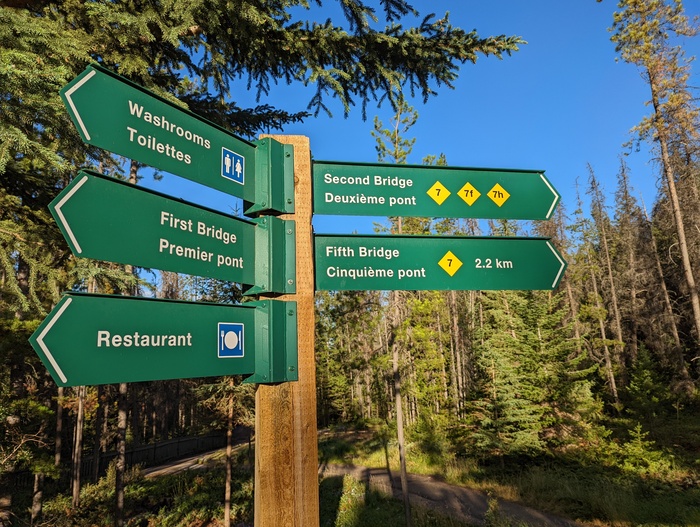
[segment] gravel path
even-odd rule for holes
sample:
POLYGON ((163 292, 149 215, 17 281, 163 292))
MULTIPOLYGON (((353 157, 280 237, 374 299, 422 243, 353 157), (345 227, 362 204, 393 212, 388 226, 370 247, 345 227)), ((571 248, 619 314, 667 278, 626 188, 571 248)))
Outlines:
MULTIPOLYGON (((476 525, 484 524, 489 499, 486 494, 464 487, 447 484, 434 477, 408 474, 408 483, 411 502, 426 508, 433 509, 445 515, 476 525)), ((349 474, 372 488, 392 494, 399 499, 403 499, 401 489, 399 474, 394 473, 391 482, 386 469, 360 467, 343 465, 322 465, 318 472, 324 477, 329 477, 349 474)), ((532 526, 555 527, 582 527, 582 524, 537 511, 517 503, 499 499, 499 510, 502 515, 518 523, 525 523, 532 526)))
MULTIPOLYGON (((483 525, 488 507, 489 497, 484 493, 465 487, 447 484, 436 477, 408 474, 408 482, 411 502, 424 508, 431 509, 446 515, 474 525, 483 525)), ((397 498, 402 499, 399 473, 392 473, 391 481, 385 468, 371 468, 348 465, 320 464, 319 475, 325 478, 349 474, 373 489, 390 494, 397 498)), ((514 502, 498 499, 500 513, 517 524, 521 523, 539 527, 585 527, 583 524, 538 511, 514 502)), ((172 474, 187 470, 207 469, 220 462, 214 452, 179 460, 169 464, 144 470, 144 475, 149 478, 167 474, 172 474)))

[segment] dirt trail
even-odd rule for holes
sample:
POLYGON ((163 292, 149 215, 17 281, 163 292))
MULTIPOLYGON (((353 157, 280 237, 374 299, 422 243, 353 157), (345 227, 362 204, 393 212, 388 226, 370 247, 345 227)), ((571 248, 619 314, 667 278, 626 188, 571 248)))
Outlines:
MULTIPOLYGON (((409 489, 412 503, 441 513, 475 525, 484 525, 489 498, 485 493, 464 487, 448 484, 434 477, 408 474, 409 489)), ((347 474, 351 475, 371 488, 391 495, 402 500, 399 473, 393 473, 390 481, 386 469, 361 467, 348 465, 322 464, 319 468, 319 474, 323 477, 341 476, 347 474)), ((544 513, 517 503, 498 499, 499 509, 502 515, 518 523, 525 523, 532 526, 549 527, 583 527, 583 524, 544 513)), ((221 457, 217 455, 218 451, 179 460, 169 464, 144 470, 144 475, 149 478, 167 474, 172 474, 187 470, 209 469, 220 462, 221 457)))
MULTIPOLYGON (((464 487, 447 484, 433 477, 409 474, 408 481, 411 502, 416 504, 475 525, 484 525, 489 499, 486 494, 464 487)), ((393 494, 397 499, 402 499, 399 475, 394 473, 391 482, 385 469, 338 465, 322 465, 318 472, 324 477, 329 477, 348 474, 363 482, 369 487, 393 494)), ((498 499, 499 509, 502 515, 519 523, 526 523, 533 526, 560 527, 582 527, 582 524, 537 511, 516 503, 498 499)))

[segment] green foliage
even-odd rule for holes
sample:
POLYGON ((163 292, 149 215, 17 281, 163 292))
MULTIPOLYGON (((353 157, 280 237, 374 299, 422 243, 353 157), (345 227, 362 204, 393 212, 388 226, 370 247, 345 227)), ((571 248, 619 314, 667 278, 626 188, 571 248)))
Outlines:
POLYGON ((638 418, 650 423, 653 419, 663 416, 670 410, 672 394, 668 390, 669 382, 656 369, 649 353, 643 346, 639 352, 636 363, 631 373, 627 395, 629 399, 626 403, 627 411, 638 418))
MULTIPOLYGON (((319 419, 323 424, 380 423, 377 433, 322 440, 321 460, 348 463, 354 460, 396 468, 390 342, 399 346, 410 468, 491 487, 509 486, 530 503, 577 518, 622 523, 700 523, 689 505, 697 501, 697 416, 691 412, 697 372, 687 371, 695 345, 687 320, 687 293, 673 257, 663 260, 667 279, 654 272, 650 236, 659 236, 659 253, 674 255, 675 236, 665 223, 667 202, 656 206, 653 231, 646 229, 622 165, 614 218, 607 214, 604 195, 593 178, 591 218, 578 206, 574 223, 566 228, 564 215, 533 228, 568 250, 569 270, 560 292, 409 292, 391 296, 380 292, 325 292, 317 294, 316 352, 319 419), (615 401, 611 389, 616 378, 627 416, 641 423, 635 427, 620 418, 606 421, 603 401, 615 401), (614 334, 613 284, 619 288, 624 343, 614 334), (658 290, 668 282, 676 313, 661 313, 658 290), (677 346, 668 329, 677 316, 683 342, 677 346), (602 261, 603 240, 610 242, 610 262, 602 261), (605 362, 606 346, 614 351, 610 365, 605 362)), ((90 62, 98 62, 240 135, 251 136, 326 112, 389 102, 397 112, 391 123, 373 122, 379 161, 405 163, 417 141, 406 136, 418 117, 403 95, 432 96, 438 86, 451 86, 461 64, 484 54, 507 55, 523 41, 516 37, 484 37, 452 27, 447 16, 422 18, 403 0, 371 2, 339 1, 346 22, 315 22, 307 0, 250 3, 239 0, 149 2, 28 2, 25 7, 0 9, 0 359, 0 467, 5 471, 21 468, 52 474, 55 387, 26 340, 65 288, 118 293, 146 285, 121 267, 72 257, 45 207, 81 167, 91 167, 120 177, 126 161, 82 144, 57 92, 90 62), (280 82, 314 86, 306 108, 240 107, 239 90, 254 90, 263 98, 280 82)), ((614 22, 613 39, 623 59, 651 72, 661 58, 667 67, 661 92, 661 116, 673 118, 674 150, 692 160, 677 177, 686 186, 684 208, 697 210, 696 112, 688 95, 686 62, 667 36, 690 31, 680 2, 623 0, 614 22)), ((134 386, 131 390, 133 418, 128 436, 135 442, 223 425, 228 399, 234 396, 236 420, 252 423, 253 389, 225 379, 205 384, 198 381, 134 386), (158 422, 160 410, 177 419, 158 422)), ((133 525, 181 525, 221 517, 223 477, 219 471, 195 472, 154 480, 143 479, 136 470, 128 476, 127 509, 133 525)), ((333 496, 323 516, 326 525, 399 525, 402 507, 350 478, 322 483, 322 496, 333 496)), ((46 523, 57 525, 101 525, 111 522, 114 482, 114 467, 105 479, 83 488, 80 507, 72 511, 69 497, 61 495, 45 504, 46 523)), ((178 276, 159 290, 167 297, 230 303, 241 299, 237 284, 178 276)), ((390 230, 404 233, 479 234, 477 222, 394 218, 390 230)), ((249 522, 252 514, 250 474, 234 473, 234 522, 249 522)), ((114 398, 91 392, 86 431, 91 439, 101 433, 94 417, 105 414, 113 428, 114 398)), ((491 221, 491 234, 512 235, 525 231, 522 222, 491 221)), ((653 122, 646 119, 638 129, 642 137, 654 138, 653 122)), ((493 506, 487 524, 506 524, 493 506)), ((428 156, 424 163, 446 165, 445 157, 428 156)), ((420 525, 443 525, 426 513, 420 525)))
MULTIPOLYGON (((388 527, 401 527, 405 525, 402 502, 389 496, 381 489, 376 489, 347 475, 342 477, 338 476, 323 479, 320 484, 320 526, 325 527, 350 527, 382 525, 388 527)), ((412 524, 416 527, 466 527, 467 524, 450 517, 444 516, 434 511, 413 505, 412 510, 412 524)))
POLYGON ((449 422, 449 417, 445 414, 436 414, 425 411, 421 413, 416 423, 410 431, 409 438, 412 443, 416 443, 421 453, 423 453, 428 456, 430 464, 435 465, 446 462, 452 456, 452 450, 447 433, 449 422))
POLYGON ((521 499, 535 507, 572 518, 609 524, 654 525, 695 525, 700 519, 696 504, 700 494, 696 488, 684 488, 662 485, 657 486, 630 479, 616 479, 614 469, 601 470, 591 466, 547 465, 527 467, 515 480, 521 499))
MULTIPOLYGON (((444 456, 439 459, 418 440, 409 445, 409 472, 436 475, 451 483, 477 488, 495 497, 520 501, 532 507, 565 517, 593 522, 631 524, 695 525, 700 518, 696 504, 700 494, 700 475, 690 459, 684 464, 665 449, 660 448, 637 426, 628 431, 623 427, 618 438, 614 438, 611 430, 599 429, 595 436, 590 432, 587 442, 550 450, 546 455, 510 457, 512 461, 502 466, 495 457, 483 457, 478 465, 470 458, 444 456)), ((326 434, 320 442, 321 458, 328 462, 385 468, 385 460, 378 431, 370 434, 365 430, 356 433, 326 434)), ((493 525, 510 525, 493 500, 486 519, 493 525)), ((695 431, 694 444, 697 449, 696 424, 689 419, 677 424, 686 442, 695 431)), ((395 444, 390 444, 391 469, 396 469, 398 461, 395 444)))
POLYGON ((0 317, 0 358, 3 364, 16 366, 12 369, 6 368, 0 369, 0 444, 0 474, 17 468, 30 469, 44 465, 49 429, 49 421, 53 416, 51 402, 43 394, 46 384, 50 381, 46 374, 36 376, 36 371, 44 371, 36 355, 28 345, 27 338, 37 327, 38 321, 24 321, 16 319, 4 320, 0 317))
POLYGON ((525 329, 522 314, 524 298, 508 291, 483 295, 487 308, 488 326, 484 326, 480 339, 478 362, 482 375, 478 397, 474 400, 470 420, 472 425, 470 436, 477 453, 500 456, 520 453, 540 451, 543 447, 540 436, 543 426, 542 386, 537 379, 542 365, 537 355, 537 350, 517 336, 525 329))
POLYGON ((487 511, 485 515, 484 524, 485 527, 524 527, 528 524, 521 522, 516 522, 512 521, 502 514, 498 501, 495 499, 489 499, 487 511))
POLYGON ((643 476, 666 477, 673 471, 673 458, 663 452, 653 448, 656 443, 647 440, 648 432, 643 432, 641 424, 637 424, 635 428, 630 431, 630 440, 621 446, 621 468, 628 472, 643 476))
POLYGON ((408 156, 411 153, 416 140, 415 138, 406 139, 405 135, 416 123, 418 118, 418 114, 413 107, 409 105, 402 94, 397 97, 396 112, 392 118, 389 128, 384 128, 382 121, 375 117, 374 122, 374 129, 371 133, 376 142, 375 148, 377 152, 379 162, 391 162, 397 164, 405 164, 408 156))
MULTIPOLYGON (((127 525, 156 525, 166 527, 204 523, 223 517, 223 498, 224 472, 222 468, 215 470, 192 470, 177 474, 145 479, 139 469, 135 468, 127 472, 125 498, 127 525)), ((106 476, 96 484, 85 485, 81 490, 81 506, 72 511, 69 496, 60 495, 47 501, 44 507, 44 521, 57 527, 87 527, 112 525, 112 514, 114 499, 115 468, 112 463, 106 476)), ((250 522, 252 518, 253 500, 253 487, 250 471, 234 465, 232 487, 232 501, 231 518, 237 522, 250 522)))

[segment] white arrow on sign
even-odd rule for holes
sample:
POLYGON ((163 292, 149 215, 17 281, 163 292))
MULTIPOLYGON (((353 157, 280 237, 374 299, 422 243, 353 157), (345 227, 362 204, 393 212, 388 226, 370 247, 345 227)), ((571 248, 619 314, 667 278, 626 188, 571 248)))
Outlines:
POLYGON ((61 209, 84 184, 88 180, 88 176, 84 175, 77 183, 58 203, 55 208, 56 213, 59 217, 59 219, 75 248, 75 250, 78 254, 82 254, 82 249, 67 221, 61 209))
POLYGON ((552 287, 556 285, 562 273, 566 267, 566 263, 561 257, 551 244, 550 241, 547 241, 546 244, 551 251, 559 262, 560 264, 560 268, 553 282, 552 287))
POLYGON ((53 367, 55 371, 63 383, 67 383, 67 378, 60 367, 44 341, 44 339, 61 316, 71 304, 72 298, 68 297, 65 302, 54 315, 36 339, 36 341, 53 367))
POLYGON ((72 95, 81 87, 89 81, 97 72, 95 70, 91 70, 86 76, 65 92, 65 96, 86 139, 90 142, 91 138, 90 135, 72 99, 72 95))
POLYGON ((544 176, 543 174, 540 174, 540 178, 542 179, 545 184, 553 194, 554 198, 550 207, 546 215, 546 219, 550 218, 557 203, 560 198, 560 196, 544 176))

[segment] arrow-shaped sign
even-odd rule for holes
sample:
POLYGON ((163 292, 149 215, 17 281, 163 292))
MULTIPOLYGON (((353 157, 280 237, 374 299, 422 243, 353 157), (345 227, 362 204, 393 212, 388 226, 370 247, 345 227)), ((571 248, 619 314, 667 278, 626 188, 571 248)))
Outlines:
POLYGON ((556 288, 566 268, 566 263, 548 238, 429 236, 380 236, 316 235, 315 241, 316 284, 317 290, 550 290, 556 288))
POLYGON ((29 341, 59 386, 91 385, 241 374, 249 376, 247 382, 269 383, 297 380, 297 354, 296 303, 266 300, 236 306, 103 295, 71 294, 64 296, 31 337, 29 341))
POLYGON ((271 138, 252 143, 238 137, 217 126, 98 65, 92 65, 60 91, 65 105, 82 139, 87 143, 241 198, 250 205, 247 212, 270 210, 281 212, 293 212, 293 191, 290 167, 290 150, 271 138), (291 176, 285 178, 285 170, 291 176))
POLYGON ((226 215, 89 171, 82 171, 52 202, 49 207, 73 253, 77 256, 220 279, 251 285, 255 293, 267 291, 290 293, 295 291, 294 222, 270 216, 253 220, 247 220, 226 215))
POLYGON ((314 212, 320 214, 387 216, 499 219, 550 219, 561 197, 541 171, 379 164, 348 163, 319 161, 313 163, 314 195, 314 212))

